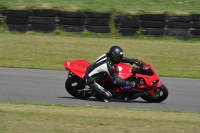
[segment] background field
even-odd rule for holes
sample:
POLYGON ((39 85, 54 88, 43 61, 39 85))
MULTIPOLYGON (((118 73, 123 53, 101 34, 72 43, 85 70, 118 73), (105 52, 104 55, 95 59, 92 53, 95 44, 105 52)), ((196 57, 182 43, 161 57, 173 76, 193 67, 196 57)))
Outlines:
POLYGON ((167 12, 165 11, 182 14, 195 13, 200 13, 200 7, 199 9, 200 1, 198 0, 166 0, 168 1, 160 0, 130 0, 122 0, 124 1, 118 0, 55 0, 57 1, 51 0, 8 0, 10 1, 5 0, 1 0, 0 3, 0 7, 3 8, 8 7, 6 8, 13 9, 13 8, 18 9, 40 8, 44 9, 45 8, 50 8, 66 10, 70 10, 74 11, 81 10, 104 11, 109 12, 121 12, 126 13, 124 12, 131 13, 154 12, 167 12))

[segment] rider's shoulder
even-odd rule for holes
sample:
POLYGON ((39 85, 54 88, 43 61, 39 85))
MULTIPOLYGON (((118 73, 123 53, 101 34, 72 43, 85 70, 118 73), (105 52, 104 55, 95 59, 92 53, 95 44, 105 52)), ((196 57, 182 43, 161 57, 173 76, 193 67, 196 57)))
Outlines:
POLYGON ((110 60, 110 57, 107 52, 106 54, 104 54, 107 58, 108 59, 110 60))

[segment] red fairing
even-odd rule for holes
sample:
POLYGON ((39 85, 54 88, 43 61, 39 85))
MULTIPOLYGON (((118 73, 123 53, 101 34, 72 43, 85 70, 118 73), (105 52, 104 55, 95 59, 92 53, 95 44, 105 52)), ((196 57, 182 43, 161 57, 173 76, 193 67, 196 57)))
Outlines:
POLYGON ((126 80, 128 78, 132 76, 133 76, 132 71, 133 68, 127 64, 121 63, 115 65, 115 71, 114 69, 115 72, 118 76, 119 77, 122 79, 126 80))
POLYGON ((158 74, 152 65, 151 65, 147 63, 146 62, 143 68, 143 69, 147 70, 149 67, 153 72, 154 74, 153 75, 149 75, 137 74, 135 75, 139 78, 143 78, 145 80, 145 84, 139 84, 138 87, 139 88, 141 89, 144 88, 152 87, 152 90, 148 93, 152 96, 155 96, 155 94, 154 90, 162 86, 162 83, 158 74), (156 81, 155 84, 152 85, 152 84, 155 80, 156 81))
MULTIPOLYGON (((144 64, 146 65, 142 68, 145 69, 145 70, 149 68, 153 71, 154 74, 152 75, 150 75, 136 74, 137 78, 138 77, 144 78, 147 86, 152 86, 151 82, 152 83, 154 81, 160 81, 161 83, 159 75, 158 74, 152 65, 151 65, 147 63, 144 64)), ((163 84, 159 85, 161 86, 163 84)))
POLYGON ((87 60, 77 60, 73 61, 65 61, 64 64, 65 69, 70 71, 77 75, 78 76, 83 79, 85 75, 86 70, 90 64, 87 60))
MULTIPOLYGON (((137 88, 141 89, 152 88, 151 92, 150 90, 150 95, 154 96, 155 95, 154 90, 158 88, 162 85, 162 81, 161 83, 160 78, 158 74, 152 65, 149 64, 145 62, 144 63, 143 61, 144 65, 142 69, 144 70, 148 70, 150 68, 152 70, 154 74, 153 75, 149 75, 141 74, 136 73, 136 77, 139 78, 144 79, 145 83, 146 84, 139 84, 138 83, 137 88), (155 84, 151 84, 153 83, 155 82, 155 84)), ((118 76, 119 77, 125 80, 131 77, 132 75, 133 77, 132 70, 133 68, 127 64, 122 63, 118 63, 120 64, 115 65, 115 72, 118 76)))

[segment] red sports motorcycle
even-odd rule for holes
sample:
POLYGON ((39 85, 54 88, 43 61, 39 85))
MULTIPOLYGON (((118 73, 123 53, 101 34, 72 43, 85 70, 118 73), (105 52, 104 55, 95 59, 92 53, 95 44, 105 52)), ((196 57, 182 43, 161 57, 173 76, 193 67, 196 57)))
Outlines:
MULTIPOLYGON (((144 100, 148 102, 152 102, 157 103, 164 101, 168 96, 168 90, 162 83, 158 74, 152 65, 149 64, 145 62, 141 61, 141 65, 134 67, 124 63, 120 63, 115 65, 115 72, 118 76, 119 77, 125 80, 134 81, 136 82, 136 86, 134 88, 131 86, 123 86, 123 87, 115 85, 110 77, 106 74, 98 79, 97 80, 96 82, 106 89, 112 93, 113 99, 128 100, 132 100, 140 97, 144 100)), ((93 96, 97 98, 98 100, 102 100, 102 97, 99 95, 94 93, 90 87, 85 83, 84 77, 86 70, 90 65, 88 61, 86 60, 77 60, 73 61, 65 61, 64 64, 65 69, 69 71, 68 73, 68 77, 66 81, 65 86, 66 89, 69 94, 76 98, 82 99, 86 99, 93 96)))

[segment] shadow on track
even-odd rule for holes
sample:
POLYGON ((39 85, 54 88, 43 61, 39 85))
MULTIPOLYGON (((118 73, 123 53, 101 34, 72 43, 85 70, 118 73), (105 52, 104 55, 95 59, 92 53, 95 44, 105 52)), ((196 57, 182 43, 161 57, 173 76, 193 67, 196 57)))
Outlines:
MULTIPOLYGON (((124 103, 122 102, 127 103, 149 103, 145 101, 140 101, 136 100, 138 101, 132 100, 126 100, 116 99, 112 99, 111 102, 119 102, 124 103)), ((92 97, 93 98, 83 99, 79 99, 74 97, 70 97, 64 96, 62 97, 56 97, 59 98, 72 99, 76 99, 86 101, 90 101, 103 102, 98 100, 97 99, 92 97)))

